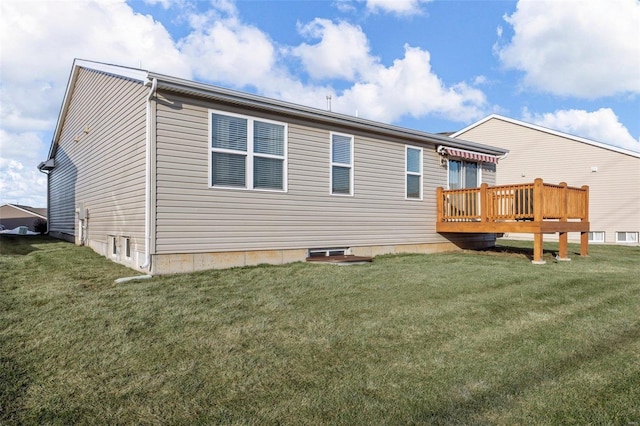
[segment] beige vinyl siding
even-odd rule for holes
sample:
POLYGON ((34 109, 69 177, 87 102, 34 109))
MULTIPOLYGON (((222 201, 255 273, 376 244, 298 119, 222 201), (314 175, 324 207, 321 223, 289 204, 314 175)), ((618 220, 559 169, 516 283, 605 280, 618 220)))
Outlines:
POLYGON ((83 203, 89 214, 87 234, 88 243, 93 246, 107 243, 107 235, 131 236, 134 250, 144 251, 145 203, 145 180, 146 96, 149 89, 139 83, 81 68, 72 94, 71 105, 63 123, 55 159, 55 167, 50 176, 50 230, 78 235, 75 208, 78 203, 83 203))
MULTIPOLYGON (((449 241, 435 232, 435 190, 437 186, 446 186, 446 168, 442 167, 434 145, 424 143, 424 201, 405 200, 405 142, 401 140, 384 140, 343 128, 315 124, 288 117, 241 109, 217 103, 190 99, 165 93, 160 95, 157 110, 157 253, 178 253, 364 246, 371 245, 435 243, 449 241), (209 160, 208 109, 224 111, 288 123, 288 192, 278 192, 209 188, 209 160), (331 131, 354 135, 354 195, 345 197, 330 194, 330 135, 331 131)), ((413 146, 422 146, 414 142, 406 142, 413 146)))
MULTIPOLYGON (((530 182, 540 176, 545 182, 557 184, 564 181, 571 186, 589 185, 590 190, 590 230, 595 231, 604 231, 606 243, 614 243, 616 231, 627 231, 640 232, 640 199, 639 195, 640 181, 640 158, 603 148, 565 137, 498 119, 493 118, 457 136, 461 139, 482 143, 487 143, 510 150, 508 157, 499 163, 497 175, 498 184, 508 184, 530 182), (592 167, 597 167, 597 172, 592 172, 592 167)), ((579 238, 579 234, 569 234, 569 238, 575 241, 579 238)))

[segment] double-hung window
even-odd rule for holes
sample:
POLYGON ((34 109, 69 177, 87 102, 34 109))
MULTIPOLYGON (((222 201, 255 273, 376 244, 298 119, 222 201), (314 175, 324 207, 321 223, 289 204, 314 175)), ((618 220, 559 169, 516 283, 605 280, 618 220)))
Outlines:
POLYGON ((415 199, 422 200, 422 184, 423 162, 423 152, 422 148, 416 147, 406 146, 405 153, 405 169, 406 177, 405 181, 406 191, 405 195, 407 199, 415 199))
POLYGON ((331 194, 338 195, 353 195, 353 136, 349 135, 335 133, 331 133, 331 194))
POLYGON ((449 169, 449 189, 477 188, 479 185, 480 176, 478 163, 460 160, 451 159, 448 161, 449 169))
POLYGON ((272 121, 216 111, 210 111, 210 187, 236 188, 245 189, 286 191, 286 176, 287 170, 286 147, 286 140, 287 128, 286 124, 272 121))

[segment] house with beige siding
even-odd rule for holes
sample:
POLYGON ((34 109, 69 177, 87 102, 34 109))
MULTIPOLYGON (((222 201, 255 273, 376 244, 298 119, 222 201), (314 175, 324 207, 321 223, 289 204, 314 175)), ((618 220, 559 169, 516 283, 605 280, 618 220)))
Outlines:
POLYGON ((47 210, 46 208, 36 208, 24 205, 8 203, 0 206, 0 229, 11 230, 24 225, 29 231, 35 231, 36 225, 39 221, 46 220, 47 210))
POLYGON ((316 109, 138 69, 81 60, 74 61, 48 157, 38 167, 48 174, 48 234, 83 244, 117 262, 155 275, 267 263, 276 264, 305 260, 309 256, 333 252, 368 256, 402 252, 425 253, 464 247, 487 247, 495 244, 495 233, 443 234, 436 232, 436 187, 449 187, 448 160, 441 154, 445 148, 468 167, 465 177, 470 185, 495 184, 497 159, 507 151, 499 148, 316 109))
MULTIPOLYGON (((493 114, 451 135, 453 137, 479 143, 491 143, 509 150, 508 156, 501 161, 496 180, 497 185, 518 184, 540 177, 546 182, 565 182, 570 186, 589 185, 589 218, 590 224, 589 243, 639 244, 640 224, 640 153, 564 133, 499 115, 493 114)), ((531 234, 506 234, 510 238, 531 238, 531 234)))

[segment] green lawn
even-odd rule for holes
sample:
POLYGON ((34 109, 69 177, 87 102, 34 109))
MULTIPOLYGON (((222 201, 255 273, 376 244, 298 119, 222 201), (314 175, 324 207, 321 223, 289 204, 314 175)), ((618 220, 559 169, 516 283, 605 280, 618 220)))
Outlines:
POLYGON ((551 243, 545 243, 547 265, 530 264, 531 243, 501 242, 511 247, 497 252, 467 252, 377 257, 372 264, 353 266, 306 264, 244 268, 171 276, 114 284, 114 279, 136 274, 84 248, 42 237, 1 236, 0 247, 0 424, 279 424, 302 425, 347 424, 591 424, 638 425, 640 418, 640 247, 591 246, 589 258, 577 256, 578 246, 570 246, 571 262, 554 262, 551 243))

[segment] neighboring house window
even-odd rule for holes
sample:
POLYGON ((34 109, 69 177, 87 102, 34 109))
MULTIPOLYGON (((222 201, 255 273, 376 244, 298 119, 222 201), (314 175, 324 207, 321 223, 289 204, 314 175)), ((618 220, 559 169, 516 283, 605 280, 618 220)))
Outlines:
POLYGON ((406 178, 405 182, 406 186, 406 199, 422 199, 422 181, 423 159, 423 153, 422 148, 406 146, 405 158, 406 162, 405 173, 406 171, 406 178))
POLYGON ((638 243, 639 239, 638 238, 638 232, 616 232, 616 242, 619 243, 638 243))
POLYGON ((478 188, 480 179, 479 166, 478 162, 473 162, 453 159, 448 160, 449 170, 449 189, 478 188))
POLYGON ((605 232, 603 231, 593 231, 588 233, 588 241, 594 243, 604 243, 605 241, 605 232))
POLYGON ((261 190, 286 190, 286 170, 287 166, 286 151, 286 140, 287 128, 286 124, 277 122, 232 114, 210 111, 210 135, 211 145, 210 162, 211 178, 211 187, 239 188, 261 190))
POLYGON ((340 195, 353 195, 353 136, 335 133, 331 133, 331 194, 340 195))

